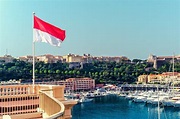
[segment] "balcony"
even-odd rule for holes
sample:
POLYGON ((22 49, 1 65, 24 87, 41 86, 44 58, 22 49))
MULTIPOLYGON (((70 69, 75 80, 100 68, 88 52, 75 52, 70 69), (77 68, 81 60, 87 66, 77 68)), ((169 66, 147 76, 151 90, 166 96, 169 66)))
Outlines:
POLYGON ((49 119, 70 119, 71 117, 71 110, 72 108, 77 102, 70 100, 65 100, 64 95, 64 86, 54 85, 35 85, 34 87, 31 85, 3 85, 1 86, 0 87, 0 119, 35 119, 39 118, 44 119, 42 118, 49 119))

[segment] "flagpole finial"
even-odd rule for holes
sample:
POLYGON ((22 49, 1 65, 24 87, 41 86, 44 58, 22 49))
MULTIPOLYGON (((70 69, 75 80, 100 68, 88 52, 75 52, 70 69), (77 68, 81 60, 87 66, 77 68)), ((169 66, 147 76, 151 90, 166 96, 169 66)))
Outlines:
POLYGON ((35 15, 35 12, 33 12, 33 15, 35 15))

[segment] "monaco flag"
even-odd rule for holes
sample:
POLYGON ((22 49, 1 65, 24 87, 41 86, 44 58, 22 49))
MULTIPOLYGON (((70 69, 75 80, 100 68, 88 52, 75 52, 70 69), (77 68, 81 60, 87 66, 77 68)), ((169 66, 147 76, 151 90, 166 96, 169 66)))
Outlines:
POLYGON ((34 42, 43 42, 48 43, 54 46, 60 46, 60 44, 64 41, 65 37, 65 30, 63 30, 57 27, 46 22, 35 16, 34 17, 34 35, 35 39, 34 37, 34 42))

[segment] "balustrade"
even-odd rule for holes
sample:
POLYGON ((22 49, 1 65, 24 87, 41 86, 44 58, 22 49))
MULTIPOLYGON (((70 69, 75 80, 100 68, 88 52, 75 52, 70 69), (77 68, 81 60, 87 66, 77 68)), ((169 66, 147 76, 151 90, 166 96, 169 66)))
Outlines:
POLYGON ((70 119, 71 117, 71 107, 77 103, 73 101, 65 101, 64 96, 64 86, 50 85, 35 85, 34 92, 33 90, 33 86, 31 85, 4 85, 0 86, 0 119, 3 119, 3 116, 8 115, 13 119, 33 119, 37 118, 56 119, 70 119))

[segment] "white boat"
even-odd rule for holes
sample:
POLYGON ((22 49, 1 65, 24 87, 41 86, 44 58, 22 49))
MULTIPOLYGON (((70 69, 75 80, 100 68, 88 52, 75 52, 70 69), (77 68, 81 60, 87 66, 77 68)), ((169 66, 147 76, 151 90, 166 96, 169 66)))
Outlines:
POLYGON ((85 97, 90 98, 94 98, 95 97, 94 93, 88 93, 84 95, 85 97))
POLYGON ((134 102, 139 102, 137 103, 145 102, 143 101, 147 98, 143 96, 138 96, 138 97, 133 99, 134 102))
POLYGON ((120 93, 119 96, 124 97, 127 95, 123 93, 120 93))
POLYGON ((175 102, 178 102, 176 101, 180 100, 180 97, 173 97, 173 98, 161 101, 163 102, 161 103, 165 106, 174 106, 175 102))
POLYGON ((152 100, 156 99, 153 97, 149 97, 145 99, 145 102, 148 103, 152 103, 152 100))
POLYGON ((127 94, 125 98, 128 99, 133 99, 138 97, 138 93, 136 92, 134 93, 129 93, 128 96, 127 94))
POLYGON ((127 95, 125 98, 128 99, 133 99, 134 98, 132 94, 127 95))
POLYGON ((89 98, 83 97, 79 100, 79 104, 80 103, 90 102, 94 100, 89 98))
POLYGON ((179 100, 175 102, 174 102, 173 106, 176 107, 180 107, 180 100, 179 100))
POLYGON ((168 96, 160 96, 151 101, 151 103, 157 105, 159 101, 160 105, 163 101, 164 100, 168 99, 168 96))

